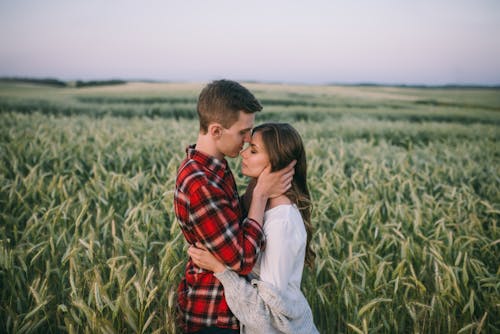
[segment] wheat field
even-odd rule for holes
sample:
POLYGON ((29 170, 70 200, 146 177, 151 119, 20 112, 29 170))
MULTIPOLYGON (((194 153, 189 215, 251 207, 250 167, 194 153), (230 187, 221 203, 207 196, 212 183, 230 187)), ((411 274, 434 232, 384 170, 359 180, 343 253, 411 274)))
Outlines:
MULTIPOLYGON (((315 322, 321 333, 500 333, 500 145, 500 90, 496 88, 341 86, 311 86, 247 83, 247 87, 260 99, 265 109, 256 116, 256 123, 271 121, 290 122, 303 136, 308 158, 308 181, 314 205, 312 219, 315 230, 312 242, 317 255, 314 268, 304 270, 302 288, 312 308, 315 322)), ((180 333, 175 323, 175 292, 187 258, 187 247, 173 212, 173 193, 176 171, 187 145, 194 142, 197 133, 196 98, 203 84, 141 83, 93 87, 65 87, 0 81, 0 332, 13 333, 180 333)), ((230 160, 240 191, 248 181, 239 173, 239 159, 230 160)))

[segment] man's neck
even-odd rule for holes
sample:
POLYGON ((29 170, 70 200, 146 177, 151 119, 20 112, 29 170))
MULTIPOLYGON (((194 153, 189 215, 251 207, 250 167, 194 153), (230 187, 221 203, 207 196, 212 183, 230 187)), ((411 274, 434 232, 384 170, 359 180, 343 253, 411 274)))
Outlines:
POLYGON ((199 133, 198 138, 196 144, 196 150, 201 152, 209 156, 215 157, 216 158, 220 160, 223 160, 224 156, 216 147, 214 142, 212 140, 208 135, 200 134, 199 133))

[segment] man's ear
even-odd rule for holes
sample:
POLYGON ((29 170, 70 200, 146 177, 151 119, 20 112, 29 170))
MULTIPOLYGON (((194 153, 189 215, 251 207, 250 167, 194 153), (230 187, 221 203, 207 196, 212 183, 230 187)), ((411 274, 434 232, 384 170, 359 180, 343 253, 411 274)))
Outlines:
POLYGON ((223 128, 219 123, 213 123, 208 126, 208 132, 212 138, 217 139, 218 139, 222 136, 223 128))

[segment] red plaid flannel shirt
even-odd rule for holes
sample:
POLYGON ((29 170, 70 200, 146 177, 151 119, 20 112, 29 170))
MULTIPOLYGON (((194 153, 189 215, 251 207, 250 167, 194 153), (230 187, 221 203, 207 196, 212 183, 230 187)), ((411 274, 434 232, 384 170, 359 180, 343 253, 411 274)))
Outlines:
MULTIPOLYGON (((193 145, 186 149, 187 156, 179 168, 177 176, 174 203, 175 212, 183 233, 189 244, 200 242, 230 268, 243 275, 250 273, 265 242, 264 230, 256 221, 243 217, 235 182, 226 160, 219 160, 195 150, 193 145)), ((178 288, 178 306, 180 325, 185 332, 192 332, 210 326, 238 329, 239 324, 236 318, 230 311, 225 299, 222 285, 210 272, 195 266, 190 259, 185 269, 185 274, 178 288)))

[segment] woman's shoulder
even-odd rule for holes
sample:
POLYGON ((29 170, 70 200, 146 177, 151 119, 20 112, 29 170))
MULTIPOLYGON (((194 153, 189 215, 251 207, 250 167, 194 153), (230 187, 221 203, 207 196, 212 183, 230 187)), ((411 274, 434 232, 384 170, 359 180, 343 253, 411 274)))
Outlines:
POLYGON ((305 232, 302 218, 300 212, 295 204, 281 204, 269 209, 265 212, 264 219, 264 229, 271 229, 275 230, 278 229, 283 231, 285 230, 302 232, 303 229, 305 232))
POLYGON ((288 203, 283 203, 285 204, 279 204, 266 210, 264 219, 268 218, 269 219, 289 219, 290 217, 294 218, 297 214, 301 215, 296 205, 288 203))

